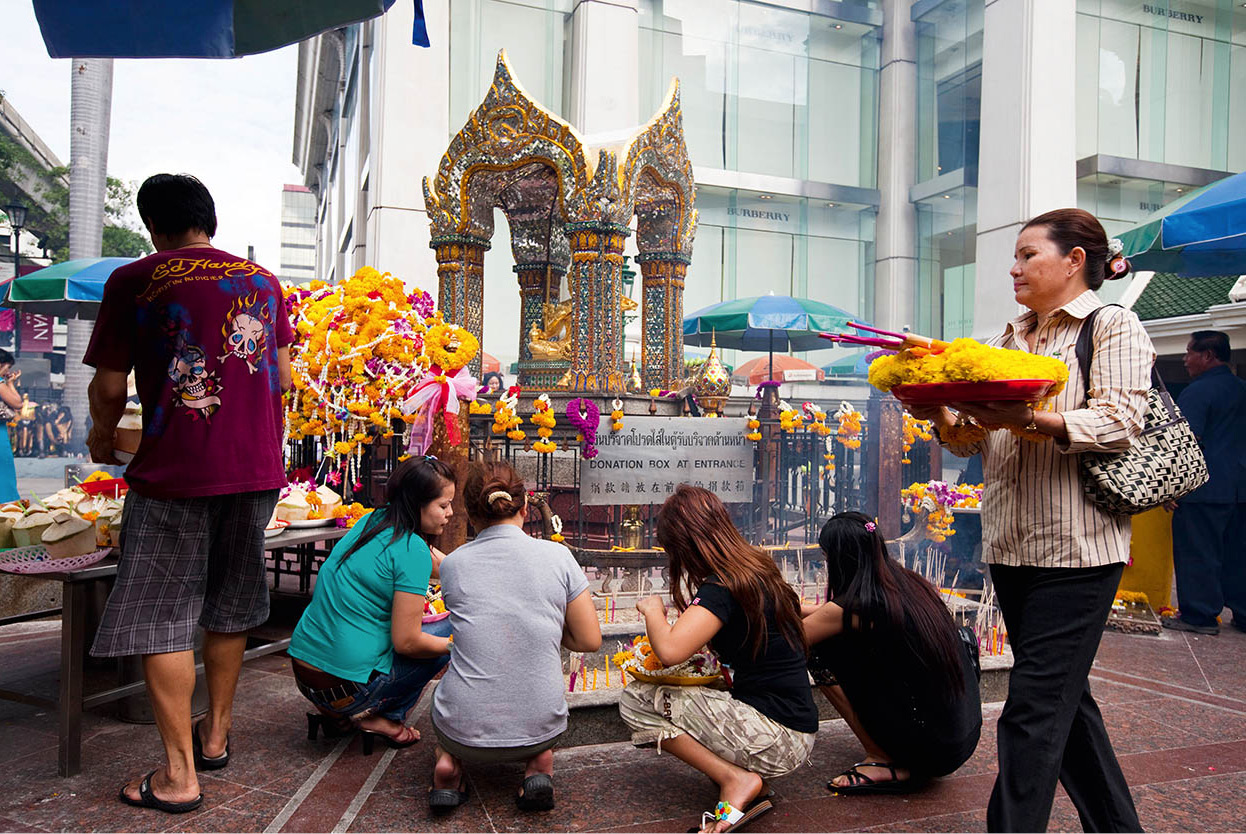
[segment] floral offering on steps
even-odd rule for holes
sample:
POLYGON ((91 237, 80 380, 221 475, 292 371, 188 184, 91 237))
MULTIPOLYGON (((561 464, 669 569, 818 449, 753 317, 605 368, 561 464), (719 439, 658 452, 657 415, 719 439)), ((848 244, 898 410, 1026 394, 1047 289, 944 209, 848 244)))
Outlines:
POLYGON ((935 542, 942 542, 956 533, 952 526, 954 518, 952 509, 975 508, 980 506, 984 485, 950 484, 940 480, 932 480, 924 483, 916 482, 901 491, 901 498, 907 511, 916 514, 925 513, 928 539, 935 542))
POLYGON ((619 645, 620 651, 611 658, 616 667, 645 682, 681 685, 696 685, 714 682, 722 676, 723 670, 718 657, 710 650, 699 651, 682 663, 666 667, 653 651, 646 635, 635 638, 630 648, 619 645))

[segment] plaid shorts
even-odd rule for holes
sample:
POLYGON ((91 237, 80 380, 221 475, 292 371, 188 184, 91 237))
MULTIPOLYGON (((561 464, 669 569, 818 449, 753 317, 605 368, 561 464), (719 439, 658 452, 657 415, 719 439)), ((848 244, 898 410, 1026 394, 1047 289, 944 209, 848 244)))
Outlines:
POLYGON ((116 582, 106 604, 91 652, 101 657, 153 654, 192 650, 197 626, 220 633, 241 633, 268 620, 269 599, 265 567, 264 531, 278 501, 277 489, 188 499, 153 499, 131 492, 126 500, 121 529, 121 553, 116 582))

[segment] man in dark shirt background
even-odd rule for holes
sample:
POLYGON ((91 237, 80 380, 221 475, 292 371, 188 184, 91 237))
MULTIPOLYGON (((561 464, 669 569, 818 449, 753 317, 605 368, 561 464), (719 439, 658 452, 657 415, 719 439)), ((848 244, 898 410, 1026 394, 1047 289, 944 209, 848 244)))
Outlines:
POLYGON ((99 657, 142 655, 144 675, 168 764, 132 781, 121 790, 121 801, 174 813, 192 810, 203 802, 195 770, 216 770, 228 765, 233 699, 249 630, 268 619, 269 606, 263 534, 286 480, 282 452, 282 392, 290 385, 289 347, 294 338, 278 280, 261 266, 211 246, 217 223, 213 200, 201 182, 191 176, 158 174, 144 182, 136 198, 157 253, 119 268, 109 277, 85 362, 97 369, 89 390, 92 424, 86 441, 95 462, 116 464, 113 435, 127 401, 127 375, 133 369, 142 412, 143 436, 125 475, 130 490, 124 507, 119 570, 91 651, 99 657), (196 677, 193 653, 197 629, 203 628, 203 656, 210 708, 204 720, 192 725, 191 702, 196 677))
POLYGON ((1228 335, 1218 331, 1193 332, 1183 362, 1193 381, 1181 392, 1176 404, 1189 422, 1204 452, 1210 476, 1206 484, 1168 507, 1173 510, 1173 551, 1180 616, 1163 620, 1164 627, 1212 636, 1220 631, 1216 619, 1226 605, 1233 611, 1232 626, 1246 632, 1246 497, 1246 381, 1234 375, 1228 364, 1231 355, 1228 335))

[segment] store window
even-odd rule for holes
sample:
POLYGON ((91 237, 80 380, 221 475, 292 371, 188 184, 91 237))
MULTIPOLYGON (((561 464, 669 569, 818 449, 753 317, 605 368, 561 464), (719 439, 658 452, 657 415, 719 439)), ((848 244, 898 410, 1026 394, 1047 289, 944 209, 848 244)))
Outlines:
POLYGON ((487 93, 493 76, 499 51, 505 48, 509 63, 526 91, 541 105, 559 116, 565 117, 564 98, 564 47, 568 18, 575 4, 572 0, 454 0, 450 5, 450 131, 452 135, 459 131, 487 93))
POLYGON ((917 115, 917 180, 921 182, 963 168, 971 179, 976 179, 980 129, 983 7, 983 0, 948 0, 933 8, 916 21, 918 88, 917 115))
POLYGON ((872 188, 876 180, 876 136, 880 31, 876 27, 770 4, 723 0, 640 0, 640 101, 642 113, 656 112, 673 77, 679 77, 685 131, 693 165, 872 188))
POLYGON ((1217 170, 1241 171, 1246 167, 1246 142, 1241 141, 1246 124, 1246 9, 1239 0, 1196 0, 1141 2, 1134 0, 1077 0, 1077 157, 1101 154, 1217 170))

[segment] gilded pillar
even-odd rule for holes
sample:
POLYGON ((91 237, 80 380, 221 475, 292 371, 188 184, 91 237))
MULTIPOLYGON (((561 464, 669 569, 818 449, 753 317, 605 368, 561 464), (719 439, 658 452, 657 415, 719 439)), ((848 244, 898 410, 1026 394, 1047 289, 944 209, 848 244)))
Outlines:
POLYGON ((630 230, 626 225, 599 221, 571 222, 566 228, 571 250, 571 268, 569 276, 569 289, 573 312, 571 325, 572 363, 567 379, 571 390, 623 394, 625 377, 621 352, 622 320, 622 273, 624 244, 630 230))
MULTIPOLYGON (((446 321, 466 327, 483 345, 483 254, 490 248, 490 241, 468 235, 453 234, 433 237, 429 246, 434 250, 438 265, 438 307, 446 321)), ((479 353, 469 366, 470 372, 479 379, 483 357, 479 353)))
POLYGON ((642 376, 645 390, 656 388, 672 390, 680 387, 684 377, 684 357, 682 328, 684 283, 689 258, 683 254, 668 252, 638 254, 643 281, 642 358, 642 376))

